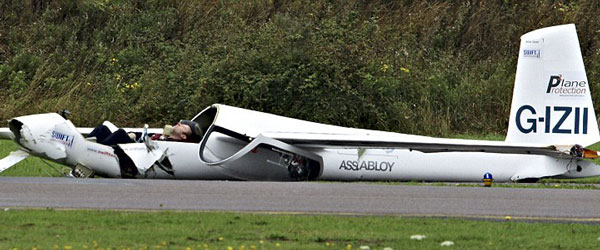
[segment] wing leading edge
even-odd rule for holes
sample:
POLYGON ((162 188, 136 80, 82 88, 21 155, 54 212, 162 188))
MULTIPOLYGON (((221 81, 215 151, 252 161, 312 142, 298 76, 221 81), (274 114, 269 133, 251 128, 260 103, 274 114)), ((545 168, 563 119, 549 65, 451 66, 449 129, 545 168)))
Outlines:
POLYGON ((298 133, 267 132, 262 135, 294 145, 302 147, 322 148, 331 147, 388 148, 399 148, 419 151, 425 153, 458 152, 478 152, 512 154, 524 154, 545 155, 554 157, 598 158, 598 153, 575 144, 571 145, 546 145, 519 143, 508 143, 501 141, 467 140, 457 139, 450 139, 427 137, 403 137, 401 133, 396 136, 359 135, 339 134, 298 133))

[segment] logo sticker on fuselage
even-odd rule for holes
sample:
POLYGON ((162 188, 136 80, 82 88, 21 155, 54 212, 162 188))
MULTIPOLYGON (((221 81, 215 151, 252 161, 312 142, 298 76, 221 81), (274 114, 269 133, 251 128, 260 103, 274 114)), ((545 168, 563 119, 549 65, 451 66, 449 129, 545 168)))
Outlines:
POLYGON ((358 171, 374 171, 387 172, 391 172, 394 166, 395 162, 383 161, 371 161, 365 160, 367 161, 344 160, 340 163, 339 170, 358 171))
POLYGON ((75 137, 71 135, 67 135, 63 133, 55 131, 52 131, 51 136, 51 141, 57 142, 61 144, 66 146, 71 147, 73 146, 74 138, 75 137))

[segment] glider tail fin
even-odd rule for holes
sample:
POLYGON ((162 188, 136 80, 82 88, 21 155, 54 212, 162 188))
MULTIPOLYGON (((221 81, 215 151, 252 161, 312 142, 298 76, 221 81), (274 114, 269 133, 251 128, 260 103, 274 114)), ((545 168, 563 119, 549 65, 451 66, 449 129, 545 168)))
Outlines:
POLYGON ((598 127, 582 56, 574 23, 535 30, 522 36, 520 46, 508 131, 506 141, 511 142, 544 144, 553 145, 568 145, 577 144, 588 146, 600 140, 598 127))

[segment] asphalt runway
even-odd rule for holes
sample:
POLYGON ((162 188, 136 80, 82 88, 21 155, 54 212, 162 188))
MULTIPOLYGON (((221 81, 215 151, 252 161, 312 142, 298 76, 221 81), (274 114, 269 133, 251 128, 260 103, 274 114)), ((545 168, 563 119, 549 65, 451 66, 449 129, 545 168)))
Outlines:
POLYGON ((586 223, 600 223, 600 191, 594 190, 517 188, 494 188, 416 185, 388 185, 375 183, 255 182, 220 181, 156 180, 47 178, 0 177, 0 208, 110 209, 141 210, 183 210, 291 213, 313 213, 367 215, 382 215, 456 217, 503 219, 506 215, 516 219, 551 221, 578 221, 586 223))

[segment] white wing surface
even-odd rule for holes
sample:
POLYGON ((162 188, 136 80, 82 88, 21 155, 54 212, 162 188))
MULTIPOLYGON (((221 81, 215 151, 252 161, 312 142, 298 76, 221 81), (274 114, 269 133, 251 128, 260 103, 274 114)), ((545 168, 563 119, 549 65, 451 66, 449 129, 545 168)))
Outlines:
POLYGON ((11 152, 8 157, 6 157, 0 160, 0 172, 2 172, 7 169, 18 163, 28 157, 29 155, 28 153, 20 150, 19 150, 11 152))
POLYGON ((513 154, 527 154, 546 155, 554 157, 571 157, 571 149, 576 145, 550 145, 519 143, 509 143, 498 141, 450 139, 427 137, 416 137, 412 136, 404 137, 402 133, 395 136, 363 135, 326 134, 312 133, 268 133, 262 133, 265 136, 280 140, 293 145, 301 147, 326 148, 335 147, 347 148, 351 147, 374 148, 400 148, 419 151, 426 153, 453 152, 479 152, 513 154))
POLYGON ((14 136, 13 135, 9 128, 0 128, 0 140, 12 140, 14 136))

